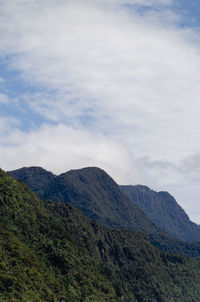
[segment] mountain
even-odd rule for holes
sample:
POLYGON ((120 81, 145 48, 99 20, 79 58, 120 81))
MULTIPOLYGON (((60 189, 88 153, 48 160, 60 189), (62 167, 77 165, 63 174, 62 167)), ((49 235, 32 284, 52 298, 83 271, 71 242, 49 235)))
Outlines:
POLYGON ((76 207, 80 209, 84 215, 96 220, 100 224, 106 226, 118 228, 122 228, 150 233, 154 232, 158 229, 139 208, 138 206, 133 203, 106 172, 96 167, 89 168, 85 168, 78 170, 72 170, 68 172, 52 178, 53 174, 49 174, 52 172, 46 172, 46 176, 44 169, 37 167, 30 167, 8 172, 10 175, 25 182, 34 192, 38 193, 40 198, 71 203, 76 207))
MULTIPOLYGON (((22 302, 29 301, 38 302, 45 301, 60 301, 59 298, 66 298, 68 302, 81 301, 85 301, 86 297, 91 301, 118 301, 112 284, 104 274, 86 249, 81 249, 78 242, 62 223, 61 219, 55 218, 53 214, 46 208, 44 202, 39 199, 27 186, 14 180, 0 169, 0 301, 18 301, 22 302)), ((74 212, 73 218, 76 220, 78 215, 74 212)))
POLYGON ((98 226, 96 222, 89 219, 84 216, 70 204, 57 202, 46 202, 41 200, 24 184, 12 178, 0 169, 0 301, 9 302, 23 302, 27 301, 36 302, 64 301, 71 302, 123 302, 198 302, 200 294, 200 262, 185 256, 167 254, 152 246, 147 238, 140 233, 106 228, 98 226))
POLYGON ((36 193, 40 196, 43 196, 45 191, 44 187, 45 188, 48 187, 54 180, 56 177, 54 174, 42 168, 38 167, 31 167, 30 169, 24 168, 19 169, 14 171, 9 172, 10 175, 18 179, 20 179, 27 184, 32 184, 30 185, 29 185, 35 193, 36 193))
POLYGON ((22 179, 32 189, 39 194, 40 198, 47 200, 59 201, 73 204, 77 208, 86 216, 97 221, 100 225, 110 227, 135 231, 139 231, 145 233, 153 244, 165 251, 169 251, 174 253, 185 254, 194 257, 200 258, 200 243, 189 244, 185 242, 175 239, 165 232, 157 227, 137 205, 130 200, 127 196, 109 175, 104 171, 95 167, 69 171, 58 176, 54 176, 51 172, 46 171, 46 175, 43 179, 43 174, 45 174, 45 170, 39 167, 30 167, 8 172, 17 179, 22 179))
POLYGON ((184 240, 190 242, 196 241, 200 241, 200 229, 198 225, 190 221, 189 217, 185 212, 178 204, 174 198, 167 192, 156 192, 145 186, 138 185, 136 186, 128 186, 120 186, 121 188, 133 202, 139 206, 157 226, 169 233, 174 237, 178 239, 184 240))

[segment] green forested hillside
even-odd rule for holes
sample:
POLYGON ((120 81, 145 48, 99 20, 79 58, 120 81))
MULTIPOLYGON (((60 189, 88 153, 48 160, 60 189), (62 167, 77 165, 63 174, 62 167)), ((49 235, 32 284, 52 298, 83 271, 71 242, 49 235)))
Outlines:
POLYGON ((187 257, 163 253, 157 248, 153 247, 144 235, 127 231, 109 229, 98 226, 96 222, 85 217, 71 205, 63 203, 43 202, 25 185, 15 180, 0 169, 0 301, 58 301, 62 297, 66 302, 91 301, 108 301, 147 302, 151 301, 170 302, 186 302, 199 301, 200 291, 200 262, 187 257))
POLYGON ((54 176, 44 169, 37 167, 32 167, 28 168, 24 168, 14 171, 8 172, 14 177, 18 179, 22 179, 27 185, 43 199, 49 199, 55 201, 72 203, 76 207, 81 210, 83 214, 95 220, 100 224, 105 226, 135 230, 146 232, 156 232, 157 228, 140 209, 137 205, 136 205, 121 191, 119 187, 106 172, 98 168, 86 168, 78 170, 72 170, 58 176, 54 176))
POLYGON ((29 185, 41 198, 70 203, 80 210, 85 215, 92 219, 94 219, 100 224, 104 226, 143 232, 149 237, 151 243, 165 251, 169 252, 186 254, 193 257, 200 258, 200 242, 191 244, 174 238, 156 226, 138 206, 130 200, 111 177, 103 170, 95 167, 85 168, 77 170, 72 170, 57 176, 39 167, 30 167, 9 172, 14 178, 21 179, 29 185))
POLYGON ((0 277, 0 301, 58 301, 59 297, 66 297, 68 301, 118 301, 111 281, 102 273, 101 268, 96 262, 88 253, 86 249, 81 249, 78 241, 74 240, 73 236, 65 229, 63 223, 58 219, 54 218, 52 214, 46 209, 43 202, 22 183, 19 183, 2 171, 0 171, 0 277))

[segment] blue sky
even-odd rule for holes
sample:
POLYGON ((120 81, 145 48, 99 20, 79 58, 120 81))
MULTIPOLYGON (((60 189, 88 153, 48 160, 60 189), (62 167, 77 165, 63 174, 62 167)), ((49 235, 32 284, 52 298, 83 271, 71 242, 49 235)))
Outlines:
POLYGON ((200 34, 200 8, 198 1, 156 0, 107 0, 102 1, 94 0, 38 0, 32 1, 0 0, 0 154, 0 166, 6 170, 35 165, 41 166, 56 173, 87 166, 98 166, 104 169, 120 184, 145 184, 156 190, 167 190, 172 193, 194 221, 200 223, 199 183, 200 163, 199 119, 200 113, 199 99, 200 91, 200 34))
POLYGON ((177 9, 178 13, 183 14, 185 14, 185 24, 189 26, 195 26, 195 27, 200 25, 200 18, 199 20, 200 10, 199 1, 197 0, 188 1, 186 0, 178 0, 177 2, 176 0, 175 6, 177 9))

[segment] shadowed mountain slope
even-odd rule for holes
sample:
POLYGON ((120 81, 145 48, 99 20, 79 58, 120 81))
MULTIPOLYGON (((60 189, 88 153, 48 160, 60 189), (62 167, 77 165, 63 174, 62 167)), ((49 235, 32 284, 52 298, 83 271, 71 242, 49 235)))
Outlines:
POLYGON ((26 185, 13 179, 0 169, 0 301, 23 302, 27 301, 38 302, 56 302, 62 300, 69 302, 107 302, 150 302, 198 302, 200 294, 200 262, 185 256, 180 256, 164 253, 152 246, 146 237, 142 234, 119 230, 112 230, 98 226, 95 222, 85 217, 71 205, 66 203, 41 201, 26 185))
POLYGON ((23 168, 13 171, 9 172, 10 175, 17 179, 21 179, 24 183, 28 184, 31 189, 41 197, 43 196, 45 192, 45 188, 46 188, 53 182, 56 177, 54 174, 42 168, 38 167, 33 167, 29 168, 23 168))
POLYGON ((51 200, 71 203, 82 211, 84 215, 96 220, 100 224, 105 226, 128 229, 151 233, 156 231, 158 229, 141 210, 138 206, 133 203, 106 172, 98 168, 86 168, 78 170, 73 170, 51 178, 48 171, 44 178, 44 170, 36 167, 31 167, 9 172, 10 175, 18 179, 22 179, 28 186, 42 198, 51 200))
MULTIPOLYGON (((21 179, 26 182, 28 186, 38 193, 41 198, 64 202, 71 203, 76 207, 81 210, 83 214, 95 220, 100 224, 104 226, 126 229, 136 231, 140 231, 147 234, 152 243, 165 251, 170 251, 174 253, 180 253, 195 257, 200 258, 200 243, 189 244, 175 239, 160 229, 153 223, 150 220, 138 206, 132 202, 108 174, 104 171, 98 168, 86 168, 78 170, 74 170, 64 173, 59 176, 54 176, 49 182, 45 182, 48 177, 44 177, 44 182, 42 174, 46 172, 44 169, 37 167, 29 167, 9 172, 14 178, 21 179), (29 175, 33 175, 34 181, 32 184, 32 177, 29 175)), ((50 171, 46 173, 49 175, 50 171)))
POLYGON ((136 186, 128 186, 120 186, 121 188, 133 202, 139 206, 157 226, 169 233, 174 237, 183 240, 190 242, 195 241, 200 241, 200 229, 198 225, 190 221, 189 217, 185 212, 178 204, 174 198, 167 192, 156 192, 145 186, 138 185, 136 186))

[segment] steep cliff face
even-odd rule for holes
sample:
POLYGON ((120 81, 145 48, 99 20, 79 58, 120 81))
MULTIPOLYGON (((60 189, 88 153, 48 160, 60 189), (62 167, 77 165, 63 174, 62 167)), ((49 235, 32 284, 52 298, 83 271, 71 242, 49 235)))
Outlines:
POLYGON ((166 192, 156 192, 145 186, 138 185, 136 186, 121 186, 121 188, 133 202, 139 206, 157 226, 169 233, 176 238, 188 241, 190 242, 195 241, 200 241, 200 229, 198 225, 190 221, 189 217, 176 201, 173 196, 166 192))

